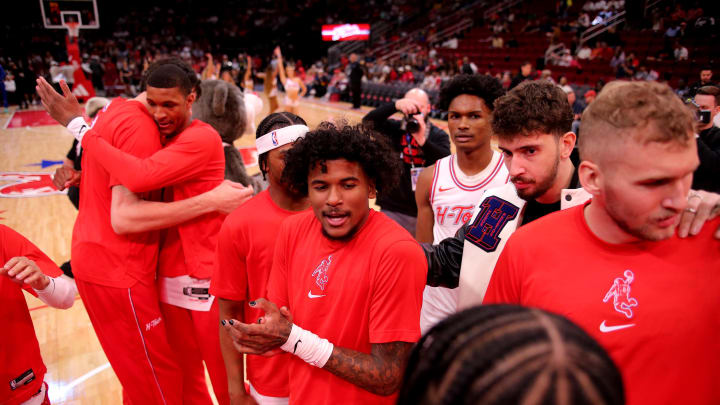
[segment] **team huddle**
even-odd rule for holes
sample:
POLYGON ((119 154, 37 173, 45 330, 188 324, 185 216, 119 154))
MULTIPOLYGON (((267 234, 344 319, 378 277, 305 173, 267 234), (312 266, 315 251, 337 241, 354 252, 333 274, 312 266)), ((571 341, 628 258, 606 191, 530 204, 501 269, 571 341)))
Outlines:
MULTIPOLYGON (((698 163, 693 114, 666 85, 647 82, 614 82, 607 85, 583 114, 579 138, 572 130, 573 114, 563 89, 546 81, 525 82, 505 93, 496 78, 459 74, 441 89, 439 106, 448 112, 449 137, 457 151, 452 155, 427 119, 427 96, 414 89, 385 113, 372 113, 357 126, 338 120, 324 122, 313 129, 296 113, 270 113, 256 128, 259 167, 269 187, 262 191, 226 180, 223 144, 214 128, 192 117, 192 106, 200 91, 196 72, 176 58, 154 62, 143 77, 145 91, 135 99, 115 99, 89 124, 66 85, 61 95, 40 78, 37 91, 50 115, 69 129, 82 146, 81 204, 72 237, 72 266, 78 291, 103 349, 122 386, 124 404, 208 404, 212 402, 205 379, 205 366, 219 404, 404 404, 479 403, 573 404, 720 403, 720 217, 720 195, 689 189, 698 163), (404 184, 411 188, 418 221, 410 233, 401 213, 385 212, 384 199, 404 184), (418 120, 418 130, 394 127, 395 138, 380 126, 396 110, 418 120), (419 164, 422 155, 438 154, 432 165, 419 164), (377 198, 384 211, 372 210, 369 200, 377 198), (570 159, 578 147, 580 160, 570 159)), ((13 316, 22 329, 10 335, 22 356, 10 354, 0 375, 11 383, 1 388, 1 404, 49 404, 43 364, 21 287, 53 307, 69 308, 77 290, 45 255, 16 232, 0 225, 1 248, 0 291, 9 300, 0 313, 13 316)))

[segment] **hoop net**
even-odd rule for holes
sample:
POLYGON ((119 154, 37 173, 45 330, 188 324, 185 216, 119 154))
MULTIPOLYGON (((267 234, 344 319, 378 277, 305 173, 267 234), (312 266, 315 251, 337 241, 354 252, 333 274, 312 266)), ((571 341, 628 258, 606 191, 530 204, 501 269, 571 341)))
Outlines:
POLYGON ((68 34, 70 38, 77 38, 79 34, 79 28, 80 30, 79 23, 77 22, 66 22, 64 24, 68 31, 68 34))

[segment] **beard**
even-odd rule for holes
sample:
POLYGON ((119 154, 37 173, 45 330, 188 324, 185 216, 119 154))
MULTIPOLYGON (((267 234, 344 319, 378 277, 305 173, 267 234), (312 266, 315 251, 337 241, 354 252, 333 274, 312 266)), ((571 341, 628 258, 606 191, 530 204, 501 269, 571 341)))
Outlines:
POLYGON ((663 228, 654 227, 652 223, 653 218, 663 218, 671 216, 678 213, 667 210, 663 210, 663 214, 650 217, 643 224, 634 225, 629 222, 627 218, 637 218, 638 216, 631 213, 622 212, 622 203, 615 197, 615 193, 608 189, 605 199, 605 209, 608 215, 622 231, 640 240, 651 241, 659 241, 667 239, 673 236, 677 227, 677 222, 673 227, 663 228))
POLYGON ((554 184, 557 178, 560 160, 559 159, 559 150, 558 154, 551 169, 538 181, 537 179, 532 179, 521 177, 523 176, 512 177, 511 181, 519 180, 524 183, 534 184, 534 186, 527 189, 517 190, 518 196, 524 200, 529 201, 536 199, 547 192, 554 184))

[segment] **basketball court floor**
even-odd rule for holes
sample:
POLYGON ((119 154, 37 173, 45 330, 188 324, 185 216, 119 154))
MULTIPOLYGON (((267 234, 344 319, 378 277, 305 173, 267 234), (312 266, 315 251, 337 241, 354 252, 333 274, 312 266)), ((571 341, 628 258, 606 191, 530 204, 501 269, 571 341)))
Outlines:
MULTIPOLYGON (((70 259, 72 229, 77 213, 65 194, 57 191, 52 185, 51 175, 62 161, 74 139, 62 126, 58 125, 38 106, 34 110, 16 111, 12 106, 9 114, 0 114, 0 200, 0 223, 13 228, 33 242, 59 265, 70 259)), ((36 298, 26 294, 42 355, 48 370, 49 395, 53 404, 84 404, 113 405, 122 403, 121 387, 108 363, 95 335, 81 300, 77 296, 73 307, 67 311, 49 308, 36 298)), ((352 110, 347 103, 325 103, 303 98, 298 111, 312 129, 323 120, 344 118, 351 123, 357 123, 369 109, 352 110)), ((238 148, 247 150, 243 154, 251 174, 258 173, 257 165, 253 166, 254 136, 246 134, 235 143, 238 148)), ((265 100, 265 111, 255 119, 257 125, 268 113, 267 100, 265 100)), ((445 129, 446 122, 434 122, 445 129)))

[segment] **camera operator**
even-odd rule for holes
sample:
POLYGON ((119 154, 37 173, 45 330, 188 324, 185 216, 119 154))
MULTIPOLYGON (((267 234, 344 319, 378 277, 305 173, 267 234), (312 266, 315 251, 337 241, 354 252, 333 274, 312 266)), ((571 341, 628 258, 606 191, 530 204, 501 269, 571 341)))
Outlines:
POLYGON ((714 126, 713 121, 720 110, 719 102, 720 100, 720 88, 713 86, 704 86, 699 88, 693 101, 694 106, 697 108, 696 115, 698 118, 697 129, 698 133, 697 140, 700 165, 694 173, 692 188, 696 190, 704 190, 714 192, 720 192, 720 128, 714 126))
POLYGON ((363 119, 363 123, 388 138, 403 163, 403 172, 399 183, 394 189, 384 190, 378 196, 376 202, 381 208, 382 212, 402 226, 414 236, 417 219, 417 208, 414 192, 417 178, 423 167, 434 164, 437 160, 450 154, 450 146, 449 137, 446 132, 429 122, 429 115, 431 108, 428 96, 422 89, 415 88, 408 91, 403 98, 398 100, 393 104, 382 106, 368 113, 363 119), (389 119, 395 112, 401 112, 404 116, 402 120, 389 119))

